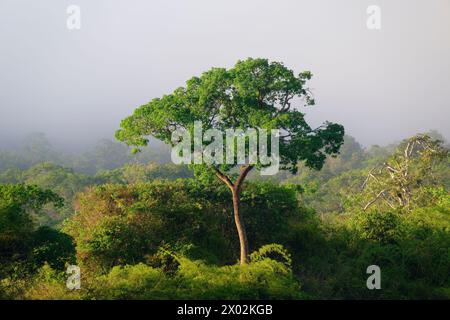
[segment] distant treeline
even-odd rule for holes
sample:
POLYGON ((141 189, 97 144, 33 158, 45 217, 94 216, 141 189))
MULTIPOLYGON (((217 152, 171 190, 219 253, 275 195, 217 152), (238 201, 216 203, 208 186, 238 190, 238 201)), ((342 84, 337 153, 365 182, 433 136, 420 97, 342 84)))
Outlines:
POLYGON ((36 164, 46 162, 50 162, 62 166, 71 168, 76 172, 90 174, 94 174, 101 170, 109 170, 121 167, 126 164, 131 163, 145 163, 152 162, 161 164, 170 162, 170 148, 157 140, 152 140, 149 147, 144 150, 140 153, 132 154, 130 148, 124 144, 116 141, 105 139, 98 141, 94 147, 82 153, 63 152, 55 149, 44 133, 34 133, 27 136, 23 143, 15 148, 4 149, 0 149, 0 171, 11 169, 26 169, 36 164))

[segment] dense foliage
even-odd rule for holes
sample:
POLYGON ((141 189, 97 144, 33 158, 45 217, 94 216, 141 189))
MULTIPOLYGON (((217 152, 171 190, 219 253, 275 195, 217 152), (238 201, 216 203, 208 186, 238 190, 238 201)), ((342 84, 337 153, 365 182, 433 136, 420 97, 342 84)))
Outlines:
POLYGON ((252 176, 242 191, 242 212, 246 219, 252 254, 248 265, 238 266, 238 241, 230 215, 229 190, 219 183, 206 184, 193 179, 191 174, 182 166, 132 163, 88 174, 78 172, 49 159, 28 168, 17 168, 0 171, 0 298, 7 299, 259 299, 450 299, 450 198, 449 194, 450 178, 448 147, 433 138, 426 138, 439 152, 436 157, 418 152, 408 160, 408 180, 395 179, 385 169, 387 164, 395 168, 404 168, 404 156, 407 144, 420 136, 415 136, 394 146, 363 148, 351 137, 347 137, 338 157, 326 161, 323 170, 318 172, 302 167, 296 175, 282 173, 270 180, 252 176), (398 199, 393 208, 380 198, 365 208, 383 189, 394 190, 404 181, 408 181, 409 205, 402 205, 398 199), (81 289, 71 291, 66 288, 66 266, 75 264, 81 267, 81 289), (382 290, 368 290, 366 285, 368 265, 377 265, 381 267, 382 290), (371 179, 365 183, 370 173, 379 180, 374 185, 371 179))

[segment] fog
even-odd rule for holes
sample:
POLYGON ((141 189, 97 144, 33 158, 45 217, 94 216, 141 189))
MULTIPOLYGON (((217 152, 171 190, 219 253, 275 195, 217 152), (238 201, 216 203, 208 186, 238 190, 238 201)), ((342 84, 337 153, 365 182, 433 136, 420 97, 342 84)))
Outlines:
POLYGON ((231 67, 239 58, 262 57, 282 62, 297 72, 310 69, 314 75, 310 84, 318 104, 309 110, 308 118, 315 126, 326 120, 342 123, 348 133, 365 145, 390 143, 419 132, 436 129, 448 139, 450 134, 450 0, 341 0, 291 0, 264 1, 258 0, 131 0, 127 1, 109 0, 0 0, 0 147, 14 145, 30 132, 43 131, 57 147, 78 149, 90 146, 102 138, 111 138, 121 119, 132 113, 135 108, 184 84, 185 80, 212 67, 231 67), (368 6, 373 4, 381 7, 381 30, 369 30, 366 25, 368 6), (66 25, 68 5, 78 5, 81 10, 81 30, 69 30, 66 25))

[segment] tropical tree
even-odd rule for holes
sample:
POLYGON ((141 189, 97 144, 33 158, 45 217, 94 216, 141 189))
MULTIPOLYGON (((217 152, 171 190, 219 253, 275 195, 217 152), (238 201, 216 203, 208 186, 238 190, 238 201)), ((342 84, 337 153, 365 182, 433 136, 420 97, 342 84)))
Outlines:
MULTIPOLYGON (((315 130, 306 122, 302 107, 314 105, 314 100, 310 91, 305 85, 312 75, 308 70, 297 75, 279 62, 270 62, 266 59, 250 59, 239 61, 231 69, 213 68, 198 77, 194 77, 187 81, 185 87, 178 88, 174 92, 155 99, 136 109, 134 114, 121 121, 121 127, 116 133, 116 139, 138 148, 148 145, 150 135, 173 146, 178 143, 172 139, 173 132, 180 129, 193 134, 196 122, 202 122, 202 130, 216 129, 223 133, 228 129, 247 131, 251 129, 279 130, 279 160, 280 168, 295 173, 299 162, 303 162, 310 168, 321 169, 327 155, 336 155, 343 141, 344 129, 342 125, 326 122, 315 130)), ((203 161, 192 166, 196 172, 209 175, 214 174, 231 190, 235 222, 240 240, 240 261, 242 265, 248 262, 248 242, 242 215, 239 209, 242 186, 251 169, 263 170, 265 166, 259 161, 255 164, 247 159, 245 163, 234 162, 225 164, 216 162, 210 163, 203 161)), ((215 142, 202 140, 202 149, 215 142)), ((260 148, 258 150, 258 158, 268 151, 260 148)), ((193 139, 190 148, 194 151, 196 141, 193 139)))
POLYGON ((15 185, 7 184, 0 184, 0 264, 3 259, 7 260, 9 256, 19 255, 25 251, 26 243, 32 235, 36 228, 34 216, 41 213, 44 206, 51 203, 58 207, 63 206, 63 199, 51 191, 42 189, 34 185, 29 185, 19 184, 15 185))

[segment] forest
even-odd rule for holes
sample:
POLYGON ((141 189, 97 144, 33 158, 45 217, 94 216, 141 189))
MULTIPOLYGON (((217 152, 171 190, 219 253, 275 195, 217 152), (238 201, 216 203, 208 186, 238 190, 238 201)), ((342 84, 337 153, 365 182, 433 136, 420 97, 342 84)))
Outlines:
POLYGON ((435 131, 410 137, 392 145, 363 148, 352 136, 345 136, 339 156, 327 158, 321 171, 300 166, 297 174, 283 171, 269 179, 251 173, 242 191, 241 202, 249 239, 250 263, 239 266, 239 242, 230 212, 229 191, 220 181, 207 181, 197 178, 187 166, 170 164, 169 148, 161 144, 134 156, 124 144, 103 139, 91 151, 75 156, 54 150, 44 134, 32 134, 17 150, 2 150, 0 154, 0 298, 6 299, 450 299, 450 195, 449 144, 435 131), (366 267, 378 264, 382 273, 382 290, 368 290, 366 267), (79 265, 81 272, 80 290, 69 290, 66 285, 68 265, 79 265), (409 170, 406 177, 398 174, 397 170, 409 170), (408 195, 401 190, 404 185, 408 185, 408 195))
MULTIPOLYGON (((5 299, 295 299, 450 299, 450 171, 449 144, 438 131, 418 133, 391 145, 364 147, 354 138, 345 134, 345 126, 327 121, 313 129, 304 113, 316 104, 307 84, 313 74, 307 70, 297 75, 280 62, 249 58, 238 62, 231 68, 214 68, 188 80, 185 86, 139 107, 119 124, 114 140, 102 140, 89 151, 74 153, 57 151, 43 133, 32 133, 20 146, 0 151, 0 298, 5 299), (200 146, 200 162, 173 164, 174 147, 180 142, 172 134, 181 127, 188 133, 195 133, 197 121, 205 124, 205 130, 215 129, 216 137, 199 141, 189 140, 188 153, 200 146), (252 141, 243 131, 253 128, 271 130, 269 136, 258 131, 258 156, 251 162, 250 146, 252 141), (270 165, 260 159, 268 153, 279 152, 275 159, 280 170, 271 176, 261 174, 270 165), (229 145, 218 144, 228 128, 242 129, 229 145), (240 139, 248 147, 240 164, 238 155, 227 151, 237 151, 240 139), (214 143, 215 149, 209 155, 212 161, 205 164, 206 151, 214 143), (278 141, 262 151, 261 140, 278 141), (217 162, 226 150, 227 163, 217 162), (379 273, 372 279, 370 269, 379 273)), ((175 154, 184 154, 183 148, 175 154)))
POLYGON ((450 0, 363 1, 359 0, 206 0, 64 1, 0 0, 0 304, 3 317, 8 306, 16 317, 21 312, 46 317, 89 316, 95 308, 126 320, 140 310, 147 319, 184 319, 252 317, 286 319, 314 316, 381 319, 397 307, 403 317, 435 314, 440 306, 448 310, 450 293, 450 0))

